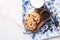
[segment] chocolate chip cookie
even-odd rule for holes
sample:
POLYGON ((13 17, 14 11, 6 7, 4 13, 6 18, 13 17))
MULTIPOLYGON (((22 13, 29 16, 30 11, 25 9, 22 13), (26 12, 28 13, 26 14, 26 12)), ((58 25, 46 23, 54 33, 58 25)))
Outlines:
POLYGON ((29 14, 26 14, 24 18, 24 25, 27 30, 32 31, 36 29, 37 27, 37 23, 41 22, 40 21, 40 15, 34 11, 29 14))

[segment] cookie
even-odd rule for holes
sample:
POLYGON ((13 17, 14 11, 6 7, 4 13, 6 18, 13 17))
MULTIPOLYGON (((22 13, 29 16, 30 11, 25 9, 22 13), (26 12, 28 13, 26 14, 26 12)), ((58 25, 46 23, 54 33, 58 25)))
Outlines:
POLYGON ((36 22, 39 23, 40 21, 40 14, 36 13, 38 12, 33 11, 31 14, 36 22))
POLYGON ((25 23, 24 21, 24 25, 27 30, 31 31, 36 29, 36 22, 31 18, 29 18, 25 23))

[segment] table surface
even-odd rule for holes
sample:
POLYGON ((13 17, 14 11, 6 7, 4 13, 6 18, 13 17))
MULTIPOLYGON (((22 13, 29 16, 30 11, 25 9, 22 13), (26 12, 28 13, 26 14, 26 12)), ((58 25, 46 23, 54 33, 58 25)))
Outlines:
MULTIPOLYGON (((31 40, 32 39, 29 35, 25 35, 21 32, 23 31, 22 28, 23 28, 22 25, 22 5, 21 7, 22 2, 21 4, 22 0, 0 0, 0 40, 31 40)), ((56 40, 60 39, 60 37, 56 38, 54 39, 56 40)), ((52 38, 51 40, 53 40, 52 38)))

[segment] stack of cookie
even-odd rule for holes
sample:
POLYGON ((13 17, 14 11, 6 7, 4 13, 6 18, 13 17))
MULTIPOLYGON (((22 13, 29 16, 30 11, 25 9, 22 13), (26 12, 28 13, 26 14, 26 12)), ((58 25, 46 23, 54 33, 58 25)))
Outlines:
POLYGON ((36 12, 35 11, 31 12, 31 13, 26 15, 24 18, 24 25, 26 29, 32 32, 32 31, 36 30, 37 26, 37 25, 40 21, 40 15, 36 12))

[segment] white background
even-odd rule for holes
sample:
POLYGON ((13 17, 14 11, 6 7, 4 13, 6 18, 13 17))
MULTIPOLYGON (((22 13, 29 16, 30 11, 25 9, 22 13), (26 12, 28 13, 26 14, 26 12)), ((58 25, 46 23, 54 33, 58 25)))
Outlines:
POLYGON ((22 32, 22 27, 21 29, 22 25, 21 27, 22 21, 22 17, 21 19, 22 15, 22 0, 0 0, 0 40, 26 40, 24 39, 29 40, 32 38, 28 39, 29 36, 25 36, 22 32))

